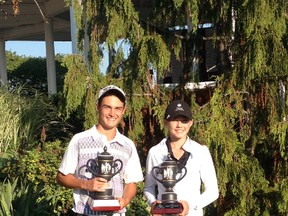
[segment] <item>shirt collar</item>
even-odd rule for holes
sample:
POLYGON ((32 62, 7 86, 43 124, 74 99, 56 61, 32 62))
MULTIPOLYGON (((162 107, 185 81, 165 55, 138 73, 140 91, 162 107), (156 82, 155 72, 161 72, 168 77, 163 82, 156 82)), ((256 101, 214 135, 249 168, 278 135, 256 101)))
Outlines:
POLYGON ((194 142, 196 142, 192 140, 187 136, 186 142, 183 144, 182 148, 186 151, 192 154, 195 150, 194 149, 195 147, 194 142))
POLYGON ((110 144, 114 143, 112 144, 116 143, 123 146, 123 143, 121 143, 121 140, 124 140, 120 138, 123 136, 116 127, 116 134, 113 140, 110 141, 110 144))
POLYGON ((182 168, 186 166, 187 161, 189 158, 191 154, 190 152, 186 151, 183 147, 185 143, 186 143, 189 138, 187 136, 187 139, 183 145, 182 148, 184 149, 184 153, 179 160, 178 160, 174 157, 170 142, 170 140, 168 137, 166 140, 166 144, 168 151, 168 152, 170 155, 172 159, 172 160, 176 161, 180 170, 182 170, 182 168))
MULTIPOLYGON (((99 138, 104 140, 103 141, 104 143, 108 143, 108 142, 106 136, 100 133, 99 132, 97 129, 96 125, 95 125, 91 128, 92 132, 92 136, 94 140, 99 139, 99 138)), ((116 127, 116 133, 114 138, 109 143, 110 144, 118 144, 123 146, 123 143, 122 145, 121 140, 124 140, 120 138, 122 137, 120 136, 123 136, 116 127)))

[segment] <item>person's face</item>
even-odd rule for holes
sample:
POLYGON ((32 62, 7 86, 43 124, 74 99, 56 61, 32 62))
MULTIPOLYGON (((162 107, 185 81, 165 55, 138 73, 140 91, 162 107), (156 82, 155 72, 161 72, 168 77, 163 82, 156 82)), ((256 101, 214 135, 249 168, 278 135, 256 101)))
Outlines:
POLYGON ((119 98, 113 95, 109 96, 107 96, 103 98, 101 103, 97 105, 97 107, 99 115, 99 123, 103 128, 107 130, 115 128, 120 122, 123 116, 125 111, 125 107, 123 103, 124 102, 121 102, 119 98))
POLYGON ((169 121, 165 121, 165 123, 168 129, 169 135, 171 140, 178 140, 185 137, 185 139, 193 123, 193 121, 186 118, 187 117, 182 116, 178 116, 173 119, 169 121))

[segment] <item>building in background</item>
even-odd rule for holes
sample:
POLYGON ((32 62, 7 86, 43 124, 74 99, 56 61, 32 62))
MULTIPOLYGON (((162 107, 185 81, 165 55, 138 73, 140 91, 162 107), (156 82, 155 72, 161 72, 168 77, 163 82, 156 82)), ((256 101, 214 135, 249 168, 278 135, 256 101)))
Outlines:
MULTIPOLYGON (((37 0, 37 4, 34 0, 16 1, 11 1, 5 0, 0 2, 0 80, 1 84, 7 83, 7 74, 5 54, 5 41, 45 41, 46 49, 47 81, 48 79, 48 94, 51 95, 57 93, 56 82, 55 56, 54 41, 72 41, 72 53, 77 53, 76 40, 76 26, 74 20, 74 16, 73 9, 66 5, 64 0, 37 0)), ((187 88, 193 89, 210 87, 214 85, 214 78, 219 72, 217 65, 217 56, 212 44, 212 40, 207 39, 201 44, 202 48, 201 64, 197 65, 200 69, 199 83, 187 83, 187 88)), ((181 59, 178 59, 171 53, 171 64, 164 77, 157 77, 157 72, 150 69, 153 82, 161 84, 167 87, 174 87, 181 82, 183 74, 183 63, 181 59)), ((134 5, 139 14, 141 21, 145 21, 146 17, 148 17, 153 7, 154 0, 133 0, 134 5)), ((203 37, 209 38, 211 35, 211 26, 203 28, 202 26, 203 37)), ((178 32, 185 34, 186 28, 183 29, 178 32)))

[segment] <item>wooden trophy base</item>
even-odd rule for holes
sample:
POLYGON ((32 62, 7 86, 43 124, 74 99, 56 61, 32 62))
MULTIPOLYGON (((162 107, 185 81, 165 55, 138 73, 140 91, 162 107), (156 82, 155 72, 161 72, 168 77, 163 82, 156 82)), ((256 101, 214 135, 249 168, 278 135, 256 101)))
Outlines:
POLYGON ((178 214, 182 212, 183 211, 183 207, 181 203, 177 202, 172 202, 170 203, 157 203, 154 207, 154 209, 152 209, 152 213, 155 214, 178 214))
POLYGON ((95 200, 91 199, 89 203, 90 207, 93 211, 119 211, 120 209, 120 204, 118 200, 117 199, 105 200, 95 200))

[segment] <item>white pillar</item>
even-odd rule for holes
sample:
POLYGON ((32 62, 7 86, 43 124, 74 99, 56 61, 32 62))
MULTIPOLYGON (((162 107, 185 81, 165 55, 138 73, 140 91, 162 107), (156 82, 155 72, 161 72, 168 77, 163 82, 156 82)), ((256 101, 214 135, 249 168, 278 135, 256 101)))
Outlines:
POLYGON ((70 24, 71 34, 72 50, 72 54, 76 54, 78 53, 77 44, 77 28, 75 20, 75 16, 73 6, 73 2, 71 1, 70 12, 70 24))
POLYGON ((91 73, 91 70, 89 58, 88 56, 90 48, 89 35, 87 33, 87 24, 85 21, 85 28, 84 43, 84 57, 85 61, 88 66, 88 69, 91 73))
POLYGON ((45 33, 46 53, 46 61, 47 73, 48 91, 48 95, 50 96, 57 93, 56 78, 56 72, 55 55, 54 46, 53 27, 53 19, 51 18, 47 18, 47 21, 45 21, 45 33))
MULTIPOLYGON (((281 80, 279 84, 279 89, 280 99, 282 107, 281 108, 285 111, 286 101, 286 96, 287 98, 286 93, 286 89, 285 85, 281 80)), ((283 117, 283 121, 286 121, 286 119, 288 116, 288 115, 283 117)), ((285 113, 287 112, 283 112, 285 113)))
POLYGON ((0 86, 7 84, 7 72, 6 63, 5 46, 5 40, 1 39, 0 39, 0 86))
POLYGON ((84 38, 84 59, 86 64, 88 68, 89 73, 90 72, 92 71, 89 59, 89 53, 90 47, 89 36, 87 32, 88 32, 87 27, 87 16, 85 12, 86 12, 86 4, 84 4, 83 9, 84 13, 83 17, 84 21, 84 31, 85 29, 84 38))

